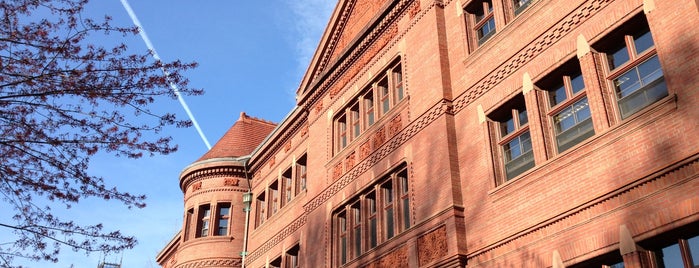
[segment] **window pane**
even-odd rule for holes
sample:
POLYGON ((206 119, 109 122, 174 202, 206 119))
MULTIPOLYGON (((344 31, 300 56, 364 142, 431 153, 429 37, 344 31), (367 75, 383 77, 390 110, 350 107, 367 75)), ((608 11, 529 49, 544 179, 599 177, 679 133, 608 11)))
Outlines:
POLYGON ((618 78, 614 80, 617 85, 617 95, 619 98, 619 104, 622 116, 624 118, 636 112, 662 98, 668 95, 666 86, 657 56, 655 56, 636 67, 623 74, 618 78))
POLYGON ((508 162, 516 158, 522 154, 521 149, 520 142, 519 138, 516 138, 504 145, 505 157, 506 162, 508 162))
MULTIPOLYGON (((626 46, 624 44, 624 46, 612 52, 608 57, 609 65, 612 70, 619 66, 620 66, 629 61, 629 54, 626 46)), ((620 40, 621 43, 624 40, 620 40)))
POLYGON ((531 2, 531 0, 513 0, 515 11, 515 15, 517 15, 527 7, 531 2))
POLYGON ((370 248, 373 248, 377 246, 377 220, 374 216, 374 218, 370 219, 369 224, 369 234, 370 248))
POLYGON ((220 236, 222 236, 227 235, 227 231, 228 221, 227 219, 220 219, 218 225, 217 235, 220 236))
POLYGON ((527 124, 528 123, 528 119, 527 112, 526 110, 521 110, 518 115, 519 117, 519 127, 521 127, 527 124))
POLYGON ((409 228, 410 226, 410 210, 409 197, 408 199, 407 197, 403 199, 402 205, 403 211, 402 210, 403 216, 403 224, 404 230, 409 228))
POLYGON ((569 106, 557 114, 553 116, 554 123, 555 129, 557 134, 562 132, 574 126, 576 122, 575 123, 575 119, 573 115, 573 107, 569 106))
POLYGON ((549 98, 550 106, 553 107, 565 101, 567 98, 565 90, 565 86, 562 83, 557 86, 555 90, 549 92, 549 98))
POLYGON ((506 176, 508 180, 517 176, 518 175, 534 166, 534 161, 529 131, 522 134, 513 140, 513 142, 515 141, 516 145, 512 145, 512 142, 509 144, 510 148, 516 150, 516 152, 510 151, 509 156, 506 149, 506 153, 505 166, 506 176))
POLYGON ((663 75, 657 55, 640 64, 638 68, 639 69, 639 73, 641 80, 641 84, 644 86, 651 83, 659 78, 663 77, 663 75))
POLYGON ((394 228, 393 209, 394 208, 390 207, 386 210, 385 218, 386 222, 386 238, 389 239, 393 237, 394 235, 394 228))
POLYGON ((623 98, 629 95, 637 90, 641 87, 639 76, 637 68, 633 68, 620 76, 614 80, 614 84, 616 85, 617 89, 617 94, 619 98, 623 98))
POLYGON ((674 244, 667 247, 663 248, 659 257, 662 258, 662 262, 666 268, 677 267, 684 267, 679 246, 678 244, 674 244))
POLYGON ((585 87, 582 74, 577 74, 576 76, 572 77, 571 76, 571 81, 572 91, 574 94, 584 89, 585 87))
POLYGON ((640 54, 645 51, 654 46, 654 44, 651 33, 648 29, 644 29, 646 30, 634 36, 634 42, 637 53, 640 54))
POLYGON ((481 44, 490 38, 495 32, 495 22, 494 17, 492 17, 484 24, 478 30, 477 28, 478 39, 478 43, 481 44))
POLYGON ((341 240, 340 250, 341 258, 341 262, 342 264, 346 263, 347 259, 347 239, 346 237, 342 237, 341 240))
POLYGON ((503 137, 511 133, 515 130, 514 120, 511 118, 504 122, 502 122, 500 123, 501 135, 503 137))
POLYGON ((698 264, 699 266, 699 236, 695 236, 695 237, 688 239, 688 245, 690 249, 691 256, 693 261, 693 265, 697 266, 698 264))

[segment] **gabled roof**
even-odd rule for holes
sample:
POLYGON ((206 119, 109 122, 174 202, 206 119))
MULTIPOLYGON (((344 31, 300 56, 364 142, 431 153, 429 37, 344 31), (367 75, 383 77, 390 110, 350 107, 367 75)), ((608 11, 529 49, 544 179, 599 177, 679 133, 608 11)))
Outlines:
POLYGON ((309 86, 317 78, 319 74, 323 73, 328 65, 338 60, 340 57, 367 28, 368 24, 378 16, 378 13, 392 0, 339 0, 332 15, 314 55, 297 91, 297 96, 303 95, 309 86))
POLYGON ((275 123, 249 116, 242 112, 239 119, 235 123, 210 150, 201 157, 196 162, 217 158, 238 157, 249 155, 271 132, 276 127, 275 123))

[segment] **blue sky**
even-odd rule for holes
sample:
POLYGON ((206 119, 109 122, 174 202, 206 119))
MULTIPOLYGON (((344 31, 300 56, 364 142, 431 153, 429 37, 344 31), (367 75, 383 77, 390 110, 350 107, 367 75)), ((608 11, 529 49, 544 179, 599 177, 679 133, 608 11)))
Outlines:
MULTIPOLYGON (((199 62, 199 67, 186 73, 192 87, 202 88, 207 92, 202 96, 184 97, 212 146, 238 118, 241 112, 278 123, 295 105, 295 92, 314 52, 336 2, 332 0, 281 0, 259 1, 223 0, 196 1, 186 0, 130 0, 130 4, 160 56, 165 61, 177 59, 199 62)), ((123 258, 123 267, 158 267, 154 260, 156 255, 181 227, 183 210, 183 197, 178 185, 178 177, 181 170, 205 153, 207 149, 194 128, 180 129, 172 128, 165 131, 179 146, 179 152, 166 156, 146 157, 136 160, 99 155, 92 161, 91 170, 94 174, 105 176, 108 185, 114 185, 125 191, 148 195, 147 208, 130 210, 115 202, 105 202, 98 200, 85 200, 70 210, 58 212, 85 224, 104 223, 106 230, 118 230, 137 237, 140 243, 133 249, 118 255, 106 256, 107 261, 118 261, 123 258)), ((16 262, 31 267, 59 267, 94 268, 103 256, 96 254, 88 255, 63 248, 58 264, 16 262)), ((119 0, 92 0, 88 7, 87 16, 111 15, 117 25, 133 25, 119 0)), ((176 100, 156 102, 156 109, 172 111, 184 117, 185 112, 176 100)), ((123 40, 132 50, 142 52, 147 48, 139 36, 123 40)))

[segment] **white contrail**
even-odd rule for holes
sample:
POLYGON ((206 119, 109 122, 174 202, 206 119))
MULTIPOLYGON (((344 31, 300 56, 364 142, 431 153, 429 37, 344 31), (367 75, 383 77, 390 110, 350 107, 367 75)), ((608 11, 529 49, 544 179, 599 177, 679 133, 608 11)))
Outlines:
MULTIPOLYGON (((135 13, 132 9, 127 0, 121 0, 121 2, 134 24, 137 26, 140 35, 142 39, 145 43, 147 47, 152 53, 155 60, 161 61, 161 59, 156 51, 154 47, 137 17, 135 13)), ((207 148, 211 150, 211 146, 191 111, 186 103, 179 90, 177 86, 173 83, 169 81, 169 85, 176 95, 181 105, 186 112, 207 148)), ((166 77, 169 77, 169 73, 164 69, 161 69, 166 77)))

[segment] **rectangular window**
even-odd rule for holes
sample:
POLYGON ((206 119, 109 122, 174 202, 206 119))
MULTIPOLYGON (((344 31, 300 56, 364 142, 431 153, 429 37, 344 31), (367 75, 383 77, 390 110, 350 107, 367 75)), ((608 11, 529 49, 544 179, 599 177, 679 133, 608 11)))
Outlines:
POLYGON ((256 226, 259 226, 263 224, 266 218, 266 210, 265 193, 263 192, 257 197, 256 202, 256 206, 257 210, 256 217, 256 226))
POLYGON ((505 180, 509 180, 528 170, 534 166, 534 158, 532 148, 531 138, 528 126, 528 118, 523 95, 520 94, 495 111, 489 117, 495 122, 499 138, 497 143, 500 148, 502 156, 502 161, 504 166, 505 180))
POLYGON ((376 247, 378 242, 378 221, 376 203, 376 196, 374 191, 372 191, 366 195, 366 201, 368 221, 368 245, 370 249, 376 247))
POLYGON ((279 192, 278 181, 275 181, 269 186, 268 191, 269 199, 268 217, 270 217, 275 214, 276 214, 278 210, 280 207, 280 199, 279 192))
POLYGON ((189 239, 190 239, 192 225, 192 221, 194 218, 194 210, 195 209, 191 208, 187 210, 185 217, 184 239, 185 241, 189 239))
POLYGON ((659 267, 677 267, 694 268, 699 266, 699 236, 695 236, 687 239, 679 239, 674 243, 655 251, 656 263, 663 265, 659 267))
POLYGON ((198 228, 197 237, 207 237, 209 232, 210 222, 210 205, 206 204, 208 205, 201 205, 199 208, 199 223, 198 228))
POLYGON ((475 37, 475 42, 478 46, 482 44, 495 34, 496 30, 495 19, 493 7, 491 0, 475 0, 465 8, 465 13, 470 14, 470 24, 469 28, 472 29, 473 34, 475 37))
POLYGON ((292 170, 293 169, 289 168, 283 173, 282 174, 282 179, 284 191, 284 195, 282 199, 283 199, 284 203, 283 202, 282 206, 289 202, 295 197, 296 193, 297 186, 294 184, 298 183, 293 179, 292 174, 292 170))
POLYGON ((409 188, 406 165, 402 166, 387 175, 376 184, 372 185, 366 191, 339 208, 334 214, 334 222, 336 230, 336 238, 334 246, 337 250, 336 261, 341 265, 352 259, 360 256, 363 252, 376 247, 381 243, 410 228, 410 211, 409 188), (381 204, 380 209, 377 209, 377 204, 381 204))
POLYGON ((281 256, 277 258, 271 261, 270 260, 269 267, 272 268, 281 268, 282 263, 282 259, 281 256))
POLYGON ((548 115, 553 125, 558 153, 562 152, 594 135, 595 134, 592 121, 590 109, 585 91, 585 86, 578 61, 572 60, 540 81, 537 86, 545 90, 548 96, 548 115))
POLYGON ((347 262, 348 254, 347 239, 348 241, 347 234, 347 219, 345 211, 344 211, 337 216, 338 236, 339 240, 338 251, 339 260, 338 260, 340 264, 344 264, 347 262))
POLYGON ((514 14, 517 15, 519 14, 524 10, 531 4, 532 0, 512 0, 513 2, 513 4, 514 14))
POLYGON ((344 149, 347 145, 348 144, 347 129, 347 121, 346 116, 347 115, 343 114, 338 118, 337 122, 338 142, 338 150, 344 149))
POLYGON ((356 103, 351 107, 350 108, 350 122, 352 130, 352 139, 356 139, 361 133, 360 119, 359 104, 360 103, 356 103))
POLYGON ((403 91, 403 87, 402 70, 400 65, 397 65, 392 71, 392 83, 394 93, 395 103, 399 102, 403 99, 404 95, 403 91))
POLYGON ((299 254, 300 248, 298 244, 297 244, 286 252, 285 256, 284 265, 285 268, 298 268, 299 266, 299 254))
POLYGON ((653 39, 645 17, 641 14, 637 16, 618 29, 596 45, 596 49, 605 53, 609 69, 608 79, 612 82, 622 119, 630 116, 668 95, 668 91, 664 80, 664 76, 656 52, 653 39))
POLYGON ((353 251, 355 256, 357 256, 362 252, 361 248, 362 238, 362 225, 360 203, 361 202, 357 201, 351 205, 352 221, 352 231, 353 251))
POLYGON ((371 90, 365 94, 363 98, 365 109, 366 126, 368 127, 373 125, 375 121, 375 114, 374 103, 373 90, 371 90))
POLYGON ((390 105, 389 87, 388 78, 384 76, 377 84, 377 90, 378 90, 381 107, 381 115, 385 115, 389 110, 391 106, 390 105))
POLYGON ((295 173, 296 171, 297 185, 296 183, 297 188, 296 192, 298 193, 306 190, 307 176, 307 158, 305 154, 299 158, 296 162, 296 168, 295 173))
POLYGON ((230 203, 220 203, 218 206, 218 218, 216 234, 218 236, 224 236, 228 235, 228 227, 230 216, 230 203))
POLYGON ((383 194, 382 198, 383 202, 384 229, 385 233, 385 239, 389 239, 393 237, 395 233, 394 205, 393 204, 394 194, 393 189, 393 185, 391 179, 381 186, 381 190, 383 194))
POLYGON ((400 62, 397 61, 384 71, 382 75, 367 85, 359 95, 347 102, 347 106, 339 110, 334 120, 334 139, 336 151, 340 151, 346 147, 353 141, 359 138, 361 134, 374 124, 379 118, 384 116, 405 97, 404 86, 404 79, 400 62))

